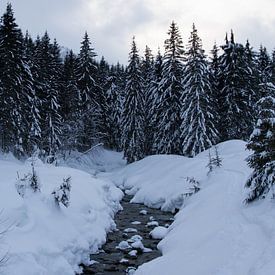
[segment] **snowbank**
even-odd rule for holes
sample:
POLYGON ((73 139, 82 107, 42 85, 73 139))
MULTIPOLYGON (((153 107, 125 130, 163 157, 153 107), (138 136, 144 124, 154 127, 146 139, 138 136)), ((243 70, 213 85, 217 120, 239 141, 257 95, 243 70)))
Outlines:
POLYGON ((185 274, 192 275, 246 275, 250 274, 259 275, 273 275, 275 271, 275 245, 274 201, 266 200, 247 206, 242 204, 247 192, 244 188, 244 184, 251 171, 247 166, 245 160, 249 153, 245 148, 245 142, 235 140, 222 143, 218 146, 220 154, 223 160, 223 166, 214 170, 211 174, 207 175, 208 151, 204 152, 192 159, 176 156, 152 156, 131 165, 114 174, 116 184, 122 186, 130 192, 135 195, 133 201, 142 202, 150 206, 161 207, 166 210, 173 210, 175 202, 186 189, 185 177, 193 177, 200 181, 201 190, 186 201, 183 200, 184 205, 176 216, 176 221, 169 227, 167 236, 160 242, 159 247, 162 252, 163 256, 141 266, 135 274, 140 275, 162 274, 179 275, 185 274))
POLYGON ((59 165, 63 166, 67 166, 73 168, 80 169, 91 174, 95 175, 100 172, 109 172, 117 169, 122 167, 126 165, 126 161, 123 158, 123 153, 109 150, 105 149, 101 146, 99 146, 86 153, 82 153, 75 151, 71 151, 70 155, 66 154, 65 159, 60 158, 59 165))
POLYGON ((112 218, 120 206, 119 202, 123 193, 110 182, 97 179, 86 173, 70 168, 45 165, 38 161, 35 166, 42 185, 40 194, 29 192, 23 199, 17 192, 15 186, 17 172, 21 178, 32 170, 29 162, 22 164, 14 159, 1 156, 0 165, 0 209, 4 209, 0 217, 4 222, 0 224, 0 231, 9 228, 0 241, 0 248, 8 253, 8 260, 4 267, 0 268, 0 274, 11 275, 25 274, 32 275, 64 275, 75 274, 79 269, 78 264, 82 262, 89 263, 89 253, 96 250, 105 242, 106 232, 115 226, 112 218), (57 206, 53 198, 52 191, 62 183, 64 177, 71 176, 72 187, 69 207, 57 206))

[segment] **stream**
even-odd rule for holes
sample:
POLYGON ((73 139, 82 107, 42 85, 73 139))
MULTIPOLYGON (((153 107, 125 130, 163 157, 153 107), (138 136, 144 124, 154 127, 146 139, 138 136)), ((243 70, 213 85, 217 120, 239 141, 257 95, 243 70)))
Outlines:
POLYGON ((83 275, 94 274, 129 274, 133 274, 137 267, 162 255, 161 252, 156 248, 160 240, 151 238, 149 233, 157 226, 168 227, 173 222, 174 218, 173 214, 169 212, 164 212, 158 209, 149 208, 141 204, 129 203, 133 196, 125 195, 121 202, 123 209, 116 214, 115 218, 115 222, 117 226, 117 230, 108 233, 106 242, 98 253, 90 255, 92 260, 97 262, 89 266, 83 266, 83 275))

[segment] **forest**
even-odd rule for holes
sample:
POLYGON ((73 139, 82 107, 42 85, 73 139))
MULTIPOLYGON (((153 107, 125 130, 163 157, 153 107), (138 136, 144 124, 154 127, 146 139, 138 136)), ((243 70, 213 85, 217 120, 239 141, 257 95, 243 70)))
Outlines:
POLYGON ((12 7, 9 3, 1 19, 0 32, 0 144, 3 153, 11 152, 19 159, 35 154, 49 163, 55 162, 59 154, 64 156, 74 150, 83 152, 98 144, 104 144, 105 148, 123 152, 128 164, 150 155, 159 154, 174 154, 192 157, 220 142, 235 139, 248 141, 252 132, 256 135, 247 146, 260 152, 251 161, 251 166, 256 167, 255 161, 262 164, 273 159, 272 150, 269 156, 264 155, 266 147, 259 148, 259 135, 253 129, 258 118, 259 108, 264 108, 262 115, 271 114, 268 129, 263 125, 262 129, 269 139, 269 148, 274 148, 274 134, 269 128, 274 130, 275 50, 271 55, 263 45, 255 52, 248 41, 243 45, 235 41, 233 30, 226 35, 224 45, 220 46, 215 44, 209 56, 205 53, 197 29, 193 23, 188 43, 184 45, 179 28, 174 20, 169 27, 163 49, 154 56, 147 45, 143 55, 139 53, 134 37, 132 41, 127 67, 121 64, 109 64, 103 57, 99 60, 86 31, 78 55, 71 50, 63 53, 56 39, 52 40, 47 32, 41 37, 32 38, 27 31, 24 35, 16 22, 12 7))

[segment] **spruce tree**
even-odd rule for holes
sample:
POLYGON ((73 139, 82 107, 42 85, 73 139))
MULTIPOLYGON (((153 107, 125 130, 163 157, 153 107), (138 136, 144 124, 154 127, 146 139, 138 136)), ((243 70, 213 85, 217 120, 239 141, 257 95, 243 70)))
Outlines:
POLYGON ((152 145, 151 152, 152 154, 156 154, 156 146, 153 146, 154 144, 155 137, 157 134, 155 130, 159 124, 159 120, 161 112, 157 107, 160 103, 161 97, 161 92, 160 85, 162 77, 163 59, 162 55, 161 54, 159 49, 158 53, 155 59, 153 71, 152 79, 150 83, 150 95, 151 99, 150 100, 152 104, 150 110, 150 128, 154 130, 153 132, 152 139, 152 145))
POLYGON ((77 64, 77 69, 78 87, 80 95, 80 109, 82 125, 82 137, 79 143, 82 144, 82 149, 88 149, 92 145, 98 142, 99 138, 99 133, 98 129, 99 123, 99 119, 101 114, 100 105, 98 101, 98 92, 99 88, 96 81, 98 70, 95 60, 96 54, 93 48, 91 48, 91 43, 87 33, 86 31, 82 42, 77 64))
POLYGON ((28 129, 25 129, 26 135, 26 146, 28 154, 33 153, 37 149, 39 145, 39 141, 41 138, 41 121, 40 110, 41 102, 37 94, 36 85, 37 74, 39 70, 34 58, 35 54, 35 44, 27 31, 24 40, 24 59, 27 64, 27 69, 28 74, 31 78, 32 82, 31 89, 29 89, 28 98, 26 109, 28 114, 27 119, 28 129))
POLYGON ((181 116, 182 122, 180 127, 182 142, 182 154, 191 157, 207 149, 218 142, 218 132, 216 128, 216 121, 217 117, 215 110, 216 105, 211 84, 210 72, 208 68, 208 64, 202 46, 201 40, 198 35, 194 23, 187 47, 186 56, 186 64, 184 72, 184 78, 183 82, 185 93, 183 94, 181 99, 183 103, 181 116))
POLYGON ((141 68, 142 74, 144 81, 144 104, 145 126, 145 154, 149 156, 152 152, 153 140, 153 134, 154 130, 151 126, 151 111, 153 107, 152 104, 153 104, 152 99, 150 85, 153 79, 153 75, 154 59, 151 50, 147 45, 145 49, 145 54, 141 64, 141 68))
MULTIPOLYGON (((254 170, 246 183, 246 187, 250 188, 250 192, 246 200, 247 203, 251 202, 259 198, 265 198, 270 191, 274 188, 275 180, 275 107, 275 87, 272 83, 268 83, 265 87, 267 96, 259 100, 258 105, 258 120, 255 128, 250 138, 247 148, 254 151, 252 155, 248 159, 248 164, 254 170)), ((275 194, 273 189, 273 196, 275 194)))
POLYGON ((123 114, 122 121, 123 132, 122 137, 122 141, 124 153, 124 156, 129 164, 133 162, 141 159, 145 156, 144 151, 145 138, 144 133, 144 94, 143 79, 141 73, 140 65, 140 61, 136 44, 133 38, 131 51, 129 55, 129 64, 127 68, 127 80, 125 90, 125 98, 123 114))
POLYGON ((77 86, 76 67, 76 57, 72 50, 66 54, 64 61, 62 73, 62 88, 59 96, 60 102, 60 114, 62 118, 62 147, 65 151, 67 150, 78 149, 79 144, 78 143, 80 130, 79 124, 82 124, 79 122, 80 116, 80 98, 79 91, 77 86))
POLYGON ((39 147, 43 149, 44 155, 50 163, 55 160, 55 156, 61 144, 60 138, 61 134, 61 117, 59 113, 60 106, 59 101, 61 67, 60 50, 56 41, 51 45, 49 34, 46 32, 41 39, 37 39, 36 46, 36 60, 39 70, 37 78, 37 94, 41 102, 40 112, 42 123, 41 122, 42 138, 39 147))
POLYGON ((222 140, 235 139, 247 139, 251 132, 254 119, 253 111, 250 107, 251 97, 255 97, 255 92, 251 84, 252 74, 251 70, 248 66, 245 54, 245 49, 243 45, 235 42, 233 33, 232 31, 230 41, 227 42, 222 48, 224 52, 220 58, 220 64, 219 87, 222 99, 219 105, 219 113, 221 114, 220 121, 220 131, 222 140))
POLYGON ((163 59, 163 66, 162 77, 159 88, 161 94, 158 106, 157 107, 159 113, 158 124, 156 130, 156 134, 154 142, 154 151, 159 154, 181 154, 182 150, 181 145, 182 145, 180 129, 181 121, 181 98, 184 91, 182 83, 183 73, 183 64, 184 58, 183 54, 184 52, 182 39, 178 28, 175 22, 172 23, 168 32, 169 38, 165 40, 165 51, 163 59))
POLYGON ((15 155, 19 157, 26 154, 28 150, 29 119, 29 111, 28 107, 30 98, 33 94, 33 85, 31 72, 27 63, 24 57, 24 45, 22 33, 15 21, 14 15, 11 4, 8 4, 5 12, 1 19, 0 32, 0 70, 1 88, 2 90, 0 95, 1 113, 0 112, 1 145, 3 152, 12 151, 15 155))
POLYGON ((105 128, 107 128, 108 138, 107 146, 112 149, 118 150, 120 149, 121 131, 120 119, 122 110, 121 108, 120 93, 121 93, 119 85, 118 86, 117 72, 114 66, 112 66, 107 79, 104 87, 106 90, 106 111, 105 109, 106 115, 106 124, 105 128))

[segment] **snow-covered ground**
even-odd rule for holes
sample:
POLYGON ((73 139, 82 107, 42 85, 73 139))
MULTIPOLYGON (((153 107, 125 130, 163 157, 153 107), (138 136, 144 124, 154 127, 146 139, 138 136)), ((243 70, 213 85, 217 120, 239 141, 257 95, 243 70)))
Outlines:
MULTIPOLYGON (((106 232, 114 227, 113 216, 119 208, 119 203, 122 193, 115 185, 123 189, 134 196, 132 201, 142 203, 152 207, 160 207, 167 212, 180 209, 174 222, 168 229, 156 228, 152 235, 156 238, 163 238, 159 245, 163 256, 143 265, 136 271, 136 275, 168 274, 173 275, 275 275, 275 202, 269 198, 246 206, 243 202, 247 192, 244 187, 245 182, 251 171, 247 166, 245 159, 249 154, 243 141, 234 140, 219 144, 218 148, 222 161, 222 168, 216 168, 208 175, 208 150, 191 159, 180 156, 169 155, 151 156, 125 167, 120 154, 103 150, 79 156, 76 152, 68 159, 58 164, 68 167, 56 167, 36 162, 35 166, 42 185, 40 193, 27 193, 24 198, 20 197, 15 188, 17 173, 21 177, 31 171, 30 161, 23 164, 8 156, 0 156, 0 209, 4 209, 0 217, 0 232, 8 227, 0 240, 0 254, 8 251, 8 261, 0 270, 4 275, 41 275, 74 274, 80 262, 88 262, 89 252, 94 251, 105 241, 106 232), (66 176, 71 176, 72 185, 70 205, 67 209, 63 206, 57 207, 52 194, 53 190, 60 185, 66 176), (199 182, 199 191, 191 196, 185 195, 194 191, 192 180, 199 182), (84 171, 69 168, 68 166, 77 168, 84 171)), ((213 147, 210 154, 215 155, 213 147)))
POLYGON ((208 151, 204 152, 192 159, 179 156, 152 156, 130 165, 111 175, 115 183, 134 195, 133 201, 144 203, 149 206, 160 207, 165 210, 172 210, 180 208, 175 221, 170 227, 166 236, 159 244, 163 256, 141 266, 135 274, 182 275, 182 274, 195 275, 275 275, 275 201, 268 199, 247 206, 242 203, 248 191, 243 188, 250 171, 244 159, 250 154, 245 148, 245 142, 235 140, 222 143, 218 147, 222 160, 222 167, 216 169, 207 176, 208 151), (184 195, 190 188, 190 184, 186 181, 187 177, 193 177, 200 182, 201 191, 186 199, 184 195))
MULTIPOLYGON (((27 192, 23 199, 18 193, 15 187, 17 175, 21 178, 31 170, 30 162, 21 163, 10 156, 0 156, 0 208, 2 212, 0 216, 0 232, 7 229, 0 240, 0 256, 7 252, 7 261, 4 266, 0 266, 0 274, 11 275, 68 275, 80 270, 77 264, 89 261, 89 253, 98 249, 105 241, 107 231, 114 227, 113 216, 120 206, 119 201, 122 196, 122 192, 107 180, 100 180, 85 172, 67 167, 56 167, 44 164, 39 160, 35 162, 35 167, 42 186, 40 193, 27 192), (61 184, 66 176, 71 176, 71 194, 69 207, 57 206, 52 195, 53 190, 61 184)), ((101 158, 100 169, 108 170, 122 163, 118 154, 109 152, 103 152, 105 158, 101 158)), ((92 160, 86 155, 84 162, 82 157, 77 161, 68 163, 82 163, 82 168, 85 169, 85 163, 94 163, 93 168, 96 172, 96 160, 92 160)))

